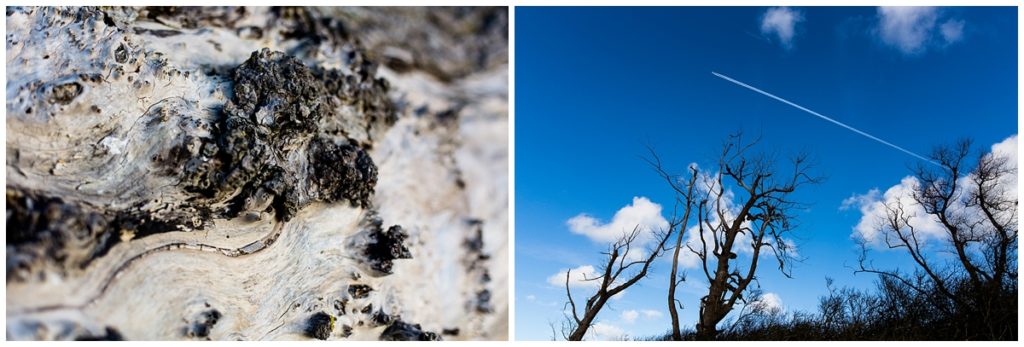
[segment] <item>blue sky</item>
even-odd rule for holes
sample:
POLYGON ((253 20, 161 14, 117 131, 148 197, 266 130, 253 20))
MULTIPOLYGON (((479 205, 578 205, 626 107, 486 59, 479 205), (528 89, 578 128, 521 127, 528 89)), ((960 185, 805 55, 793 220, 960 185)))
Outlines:
MULTIPOLYGON (((825 276, 833 277, 837 286, 870 287, 874 276, 853 274, 858 252, 851 236, 863 215, 858 208, 840 209, 846 199, 899 185, 915 158, 711 75, 712 70, 755 86, 920 154, 963 137, 971 137, 982 151, 1017 134, 1017 49, 1016 8, 938 8, 897 11, 871 7, 837 8, 824 7, 775 9, 750 7, 650 8, 516 8, 516 258, 516 339, 543 340, 552 338, 549 323, 560 324, 565 290, 547 282, 549 277, 567 269, 599 264, 606 244, 569 229, 568 220, 585 213, 599 223, 612 223, 615 213, 641 196, 664 207, 667 218, 674 195, 641 158, 650 144, 673 171, 682 172, 690 162, 709 166, 724 137, 736 131, 762 135, 760 149, 781 153, 808 152, 817 164, 815 172, 827 176, 826 182, 797 193, 795 198, 811 207, 799 214, 800 224, 794 235, 803 262, 796 265, 790 280, 769 265, 758 269, 762 290, 775 294, 787 310, 814 310, 819 296, 826 294, 825 276)), ((669 256, 656 263, 652 276, 629 290, 601 313, 602 330, 646 337, 663 333, 670 327, 664 300, 669 256)), ((691 280, 680 292, 682 323, 692 327, 697 316, 700 285, 691 280)), ((907 268, 908 262, 897 253, 875 253, 876 264, 907 268)))

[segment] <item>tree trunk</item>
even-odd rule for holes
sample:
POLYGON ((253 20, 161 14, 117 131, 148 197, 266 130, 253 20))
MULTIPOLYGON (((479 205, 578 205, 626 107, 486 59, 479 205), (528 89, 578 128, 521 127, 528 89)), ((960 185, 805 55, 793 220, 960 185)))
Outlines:
POLYGON ((674 254, 673 263, 668 292, 668 305, 671 318, 672 330, 672 340, 681 342, 682 338, 678 314, 676 307, 675 290, 676 292, 676 273, 678 265, 678 258, 680 250, 680 245, 682 237, 682 230, 679 236, 680 241, 677 244, 674 254))
POLYGON ((698 340, 710 340, 715 338, 717 334, 717 325, 724 317, 728 312, 722 301, 725 289, 723 285, 716 283, 711 286, 706 300, 702 307, 696 334, 698 340))
POLYGON ((595 303, 592 309, 588 311, 578 324, 575 330, 569 335, 568 340, 571 341, 582 341, 597 315, 606 303, 607 301, 607 297, 600 297, 595 303))

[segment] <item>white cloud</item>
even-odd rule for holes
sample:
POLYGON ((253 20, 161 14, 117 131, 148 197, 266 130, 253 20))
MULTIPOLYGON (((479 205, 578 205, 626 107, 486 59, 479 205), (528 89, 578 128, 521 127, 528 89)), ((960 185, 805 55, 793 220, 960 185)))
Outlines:
POLYGON ((863 217, 854 228, 855 236, 880 247, 885 244, 885 237, 884 228, 889 209, 901 206, 906 216, 909 216, 909 223, 925 238, 942 238, 945 232, 940 222, 925 212, 924 208, 914 200, 912 194, 920 185, 919 181, 914 176, 905 176, 900 183, 887 189, 884 194, 880 194, 879 189, 873 189, 866 194, 853 196, 843 201, 843 207, 847 209, 857 205, 863 217))
MULTIPOLYGON (((880 248, 886 248, 885 243, 887 237, 895 243, 900 242, 886 225, 887 212, 889 208, 901 207, 905 216, 909 217, 909 224, 914 227, 922 243, 932 240, 945 240, 948 236, 947 231, 938 219, 925 212, 924 208, 914 200, 912 194, 920 184, 919 180, 912 176, 906 176, 896 185, 889 188, 882 194, 879 189, 873 189, 864 194, 855 195, 843 201, 840 208, 844 210, 856 207, 861 214, 861 218, 853 229, 853 237, 867 241, 870 245, 880 248)), ((1009 165, 1016 169, 1017 147, 1017 136, 1014 135, 992 146, 989 155, 996 155, 1010 158, 1009 165)), ((1004 188, 1001 194, 1015 197, 1017 192, 1017 183, 1016 170, 1012 170, 1013 174, 1005 175, 997 186, 1004 188)), ((960 214, 966 218, 981 218, 980 212, 975 208, 968 208, 961 202, 951 206, 951 213, 960 214)), ((959 177, 960 187, 971 187, 970 176, 959 177)))
POLYGON ((855 194, 848 198, 844 199, 840 206, 840 210, 848 210, 855 207, 859 207, 870 203, 879 199, 881 193, 877 188, 873 188, 864 194, 855 194))
POLYGON ((621 314, 621 320, 629 324, 635 323, 635 322, 640 315, 639 311, 635 310, 626 310, 628 311, 623 311, 621 314))
POLYGON ((623 340, 626 336, 626 332, 620 327, 602 322, 597 322, 588 330, 587 334, 588 340, 623 340))
POLYGON ((792 47, 794 38, 796 34, 796 26, 804 20, 803 16, 801 12, 787 7, 774 7, 767 10, 761 17, 761 33, 765 35, 774 35, 782 46, 788 49, 792 47))
POLYGON ((640 310, 643 315, 645 319, 648 319, 652 320, 657 319, 662 317, 663 315, 660 311, 654 310, 640 310))
POLYGON ((527 301, 534 302, 532 301, 536 301, 536 296, 534 295, 527 295, 526 297, 527 301))
MULTIPOLYGON (((684 243, 684 247, 679 254, 679 266, 684 269, 698 268, 701 264, 700 259, 697 254, 691 251, 686 245, 698 251, 702 250, 702 245, 698 226, 694 225, 686 230, 686 233, 684 243)), ((704 235, 706 240, 710 248, 711 242, 711 233, 705 229, 704 235)))
POLYGON ((1007 157, 1011 159, 1009 163, 1012 165, 1012 168, 1017 168, 1016 155, 1017 157, 1017 135, 1015 134, 1000 142, 995 144, 991 148, 990 153, 995 154, 999 156, 1003 156, 1007 157))
POLYGON ((989 154, 998 156, 1009 159, 1007 163, 1012 173, 1003 177, 1004 179, 1002 186, 1009 189, 1003 193, 1013 197, 1017 196, 1017 174, 1016 174, 1018 166, 1017 162, 1018 158, 1017 143, 1017 135, 1013 135, 999 143, 993 145, 989 154))
POLYGON ((964 22, 963 20, 949 20, 940 25, 940 31, 943 38, 946 42, 951 44, 957 42, 961 40, 963 36, 964 22))
MULTIPOLYGON (((620 209, 609 223, 604 223, 586 214, 581 214, 568 220, 567 224, 573 233, 582 234, 597 242, 616 242, 625 232, 631 232, 635 226, 640 225, 643 232, 638 236, 636 245, 648 245, 653 238, 652 230, 660 231, 666 229, 670 223, 662 216, 662 207, 644 197, 634 197, 632 203, 620 209)), ((709 194, 714 202, 718 192, 718 175, 700 171, 696 188, 703 194, 709 194)), ((732 189, 724 189, 721 201, 726 219, 730 221, 734 219, 739 209, 735 201, 736 197, 732 189)), ((698 250, 702 247, 699 229, 693 216, 694 223, 686 230, 684 244, 698 250)), ((701 264, 699 257, 685 247, 680 253, 679 264, 684 269, 698 268, 701 264)), ((740 255, 751 255, 753 251, 749 234, 741 233, 736 238, 734 252, 740 255)), ((632 247, 626 257, 628 261, 642 259, 646 251, 640 247, 632 247)), ((790 240, 782 239, 789 247, 788 251, 793 257, 797 255, 795 244, 790 240)), ((705 227, 704 236, 709 246, 712 245, 712 232, 705 227)), ((712 212, 710 223, 715 224, 719 223, 719 216, 712 212)), ((563 269, 558 280, 559 286, 564 285, 565 273, 563 269)), ((743 221, 743 227, 750 227, 750 221, 743 221)), ((774 252, 761 253, 772 258, 774 252)), ((690 164, 692 168, 697 164, 690 164)))
POLYGON ((628 324, 633 324, 641 317, 645 320, 655 320, 660 318, 664 315, 660 311, 648 309, 637 310, 633 309, 634 310, 627 310, 622 312, 620 318, 621 321, 628 324))
POLYGON ((943 47, 961 41, 963 37, 964 20, 950 18, 938 25, 941 15, 939 9, 932 7, 879 7, 877 32, 882 42, 895 48, 905 55, 914 56, 924 53, 932 46, 943 47))
POLYGON ((759 299, 751 304, 763 311, 783 311, 784 309, 783 303, 781 299, 777 294, 773 293, 763 293, 759 299))
POLYGON ((879 19, 879 32, 884 42, 895 47, 905 54, 915 54, 923 52, 928 39, 937 19, 936 7, 879 7, 878 11, 879 19))
MULTIPOLYGON (((1003 158, 1007 158, 1007 165, 1010 170, 1008 174, 1002 176, 996 186, 1001 190, 996 193, 1002 195, 1003 199, 1011 199, 1016 200, 1018 189, 1017 169, 1018 169, 1017 135, 1014 135, 992 146, 988 155, 995 155, 1003 158)), ((1008 220, 1015 217, 1011 216, 1013 211, 1001 211, 1002 213, 995 213, 1000 220, 1008 220)))
MULTIPOLYGON (((670 223, 662 216, 662 207, 658 204, 652 202, 645 197, 634 197, 632 203, 618 210, 610 222, 606 223, 586 214, 580 214, 568 220, 567 224, 573 233, 584 235, 594 241, 604 243, 611 243, 616 241, 639 225, 641 232, 637 238, 638 244, 643 245, 652 239, 652 232, 666 229, 670 223)), ((634 248, 630 252, 638 252, 639 248, 634 248)))
POLYGON ((547 278, 547 282, 552 285, 558 287, 564 287, 566 282, 566 271, 572 271, 569 275, 569 284, 570 288, 596 288, 600 286, 600 281, 598 280, 588 281, 584 279, 596 278, 599 275, 593 266, 589 265, 584 265, 570 270, 564 269, 553 275, 547 278))

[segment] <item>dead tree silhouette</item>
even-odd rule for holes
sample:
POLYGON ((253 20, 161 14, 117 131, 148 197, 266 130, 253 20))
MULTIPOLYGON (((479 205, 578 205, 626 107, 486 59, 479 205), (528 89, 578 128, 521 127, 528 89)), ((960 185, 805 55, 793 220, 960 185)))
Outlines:
POLYGON ((1017 247, 1018 226, 1017 222, 1016 167, 1011 161, 1017 159, 995 153, 980 155, 972 169, 968 161, 971 156, 971 140, 962 140, 954 145, 937 147, 929 157, 939 164, 938 168, 920 165, 914 171, 915 184, 911 190, 909 205, 898 200, 887 203, 885 219, 877 227, 887 248, 904 250, 915 263, 917 272, 912 275, 893 270, 875 268, 868 260, 868 243, 861 239, 861 252, 858 272, 871 273, 896 281, 924 297, 933 298, 931 303, 945 315, 958 317, 962 324, 957 324, 967 338, 996 338, 1016 335, 1017 247), (937 242, 954 257, 946 262, 932 248, 919 217, 926 217, 939 225, 944 235, 937 242), (918 216, 918 211, 923 211, 925 216, 918 216), (1013 301, 1012 310, 1007 303, 1013 301))
POLYGON ((682 340, 682 336, 677 308, 683 308, 676 296, 677 286, 685 280, 685 276, 679 274, 679 259, 684 245, 683 242, 685 233, 692 211, 696 204, 695 188, 699 172, 698 168, 693 165, 688 167, 689 172, 687 176, 669 174, 664 167, 660 158, 653 149, 648 148, 651 156, 647 161, 652 167, 669 185, 675 193, 676 197, 675 207, 683 206, 683 215, 682 219, 672 224, 678 225, 675 242, 671 249, 673 250, 672 264, 668 282, 667 304, 672 325, 671 332, 672 339, 677 341, 682 340))
POLYGON ((609 251, 603 253, 607 258, 599 276, 592 278, 584 278, 585 281, 600 281, 600 285, 595 293, 587 299, 581 317, 570 290, 570 278, 571 270, 566 273, 565 289, 568 301, 565 306, 571 311, 571 315, 567 315, 562 327, 563 338, 572 341, 581 341, 585 336, 589 328, 593 326, 600 310, 604 308, 608 300, 646 277, 652 264, 665 250, 665 246, 675 226, 670 223, 669 229, 660 231, 649 231, 655 234, 656 244, 647 250, 649 254, 645 257, 631 258, 631 254, 636 246, 637 238, 643 230, 638 226, 623 236, 609 247, 609 251), (636 273, 629 269, 639 269, 636 273))
POLYGON ((700 316, 696 331, 697 339, 712 339, 718 334, 717 325, 733 308, 737 302, 746 302, 744 295, 752 282, 756 281, 757 268, 765 250, 771 251, 781 272, 789 277, 791 263, 796 261, 789 242, 785 237, 795 226, 794 210, 800 208, 800 204, 787 198, 803 185, 818 183, 822 179, 808 175, 809 164, 806 155, 797 155, 790 160, 792 167, 790 172, 783 173, 773 158, 767 155, 750 153, 759 140, 744 142, 742 134, 730 135, 724 144, 715 173, 704 176, 700 183, 703 196, 697 204, 697 221, 700 245, 686 247, 700 258, 701 269, 709 284, 708 293, 700 301, 700 316), (750 243, 750 257, 739 258, 740 243, 750 243))

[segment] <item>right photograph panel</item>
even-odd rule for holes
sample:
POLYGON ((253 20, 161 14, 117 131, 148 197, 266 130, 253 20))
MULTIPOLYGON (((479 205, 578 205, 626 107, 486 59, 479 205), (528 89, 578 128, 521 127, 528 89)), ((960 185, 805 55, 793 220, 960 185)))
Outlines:
POLYGON ((515 20, 515 161, 515 339, 524 340, 1018 340, 1017 9, 1012 7, 516 7, 515 20))

